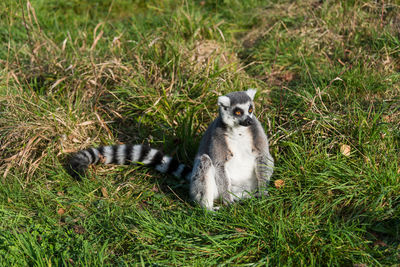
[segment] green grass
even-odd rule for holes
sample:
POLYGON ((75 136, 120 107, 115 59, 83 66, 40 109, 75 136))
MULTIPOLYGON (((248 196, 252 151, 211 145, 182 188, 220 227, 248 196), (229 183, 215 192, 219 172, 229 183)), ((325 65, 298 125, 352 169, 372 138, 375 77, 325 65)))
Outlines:
POLYGON ((0 266, 101 265, 261 265, 348 266, 395 265, 400 263, 400 7, 396 1, 260 1, 255 0, 195 1, 130 1, 126 0, 82 1, 7 0, 0 3, 0 118, 0 266), (271 152, 277 162, 268 197, 247 200, 222 209, 216 213, 208 213, 189 201, 188 185, 150 169, 137 166, 95 166, 88 171, 87 179, 76 181, 66 173, 63 165, 69 153, 92 146, 122 142, 147 143, 173 155, 183 162, 191 164, 202 134, 217 114, 217 97, 230 91, 243 90, 256 87, 256 113, 270 138, 271 152), (284 180, 284 186, 278 189, 274 186, 275 180, 284 180), (346 145, 350 148, 350 155, 340 152, 346 145))

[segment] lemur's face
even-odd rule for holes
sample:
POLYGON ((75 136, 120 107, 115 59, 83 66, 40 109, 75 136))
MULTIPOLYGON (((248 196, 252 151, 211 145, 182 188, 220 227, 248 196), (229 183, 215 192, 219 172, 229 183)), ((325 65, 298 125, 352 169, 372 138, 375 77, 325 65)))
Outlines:
POLYGON ((234 92, 218 98, 218 104, 220 108, 220 115, 223 121, 226 125, 231 127, 242 126, 246 127, 252 125, 254 116, 253 113, 254 109, 254 105, 253 101, 256 90, 250 89, 246 91, 234 92))

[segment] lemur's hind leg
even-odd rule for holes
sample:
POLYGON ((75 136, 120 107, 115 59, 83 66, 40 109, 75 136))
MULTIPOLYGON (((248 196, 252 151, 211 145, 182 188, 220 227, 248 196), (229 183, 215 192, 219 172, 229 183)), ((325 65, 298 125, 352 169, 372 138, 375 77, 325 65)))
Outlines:
POLYGON ((203 207, 209 210, 214 210, 213 205, 214 199, 218 198, 218 192, 215 179, 215 168, 210 158, 207 154, 204 154, 195 160, 193 169, 192 174, 190 186, 190 193, 193 200, 197 202, 203 207))

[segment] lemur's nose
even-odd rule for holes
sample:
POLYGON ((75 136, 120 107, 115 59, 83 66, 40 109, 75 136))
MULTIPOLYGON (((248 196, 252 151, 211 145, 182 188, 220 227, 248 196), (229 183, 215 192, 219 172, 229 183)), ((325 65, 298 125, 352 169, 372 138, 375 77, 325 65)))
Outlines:
POLYGON ((245 125, 247 126, 252 125, 253 121, 250 117, 247 117, 244 122, 245 125))

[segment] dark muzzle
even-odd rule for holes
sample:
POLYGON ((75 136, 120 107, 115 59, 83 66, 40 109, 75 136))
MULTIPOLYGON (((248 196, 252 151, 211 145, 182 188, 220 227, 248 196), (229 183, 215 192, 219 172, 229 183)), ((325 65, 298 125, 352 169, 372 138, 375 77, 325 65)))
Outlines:
POLYGON ((245 120, 239 122, 240 125, 245 126, 249 126, 253 124, 253 121, 251 117, 250 119, 249 115, 245 120))

